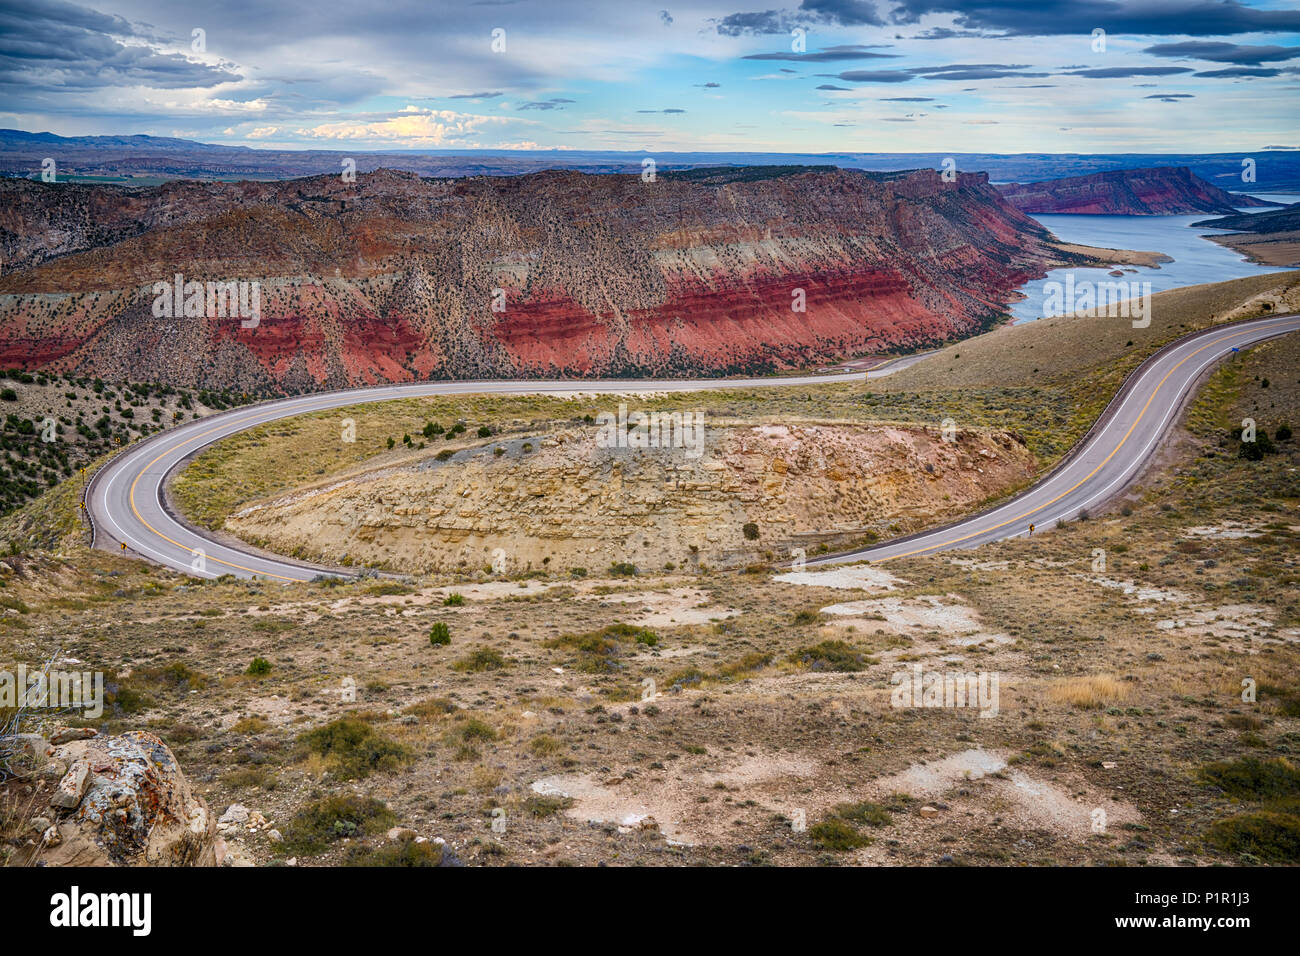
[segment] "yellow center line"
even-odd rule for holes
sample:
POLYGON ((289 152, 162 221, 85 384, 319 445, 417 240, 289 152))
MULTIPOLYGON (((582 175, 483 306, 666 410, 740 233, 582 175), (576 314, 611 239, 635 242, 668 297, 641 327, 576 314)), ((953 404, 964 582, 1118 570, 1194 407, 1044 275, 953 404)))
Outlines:
MULTIPOLYGON (((197 550, 178 542, 154 528, 143 516, 136 507, 135 494, 138 482, 153 465, 176 449, 181 448, 205 436, 221 430, 231 422, 227 422, 202 432, 176 445, 170 447, 147 464, 140 471, 132 482, 129 491, 129 502, 133 513, 142 524, 156 535, 178 547, 195 554, 197 550)), ((310 579, 289 577, 257 570, 205 555, 204 560, 210 560, 222 565, 255 574, 290 582, 305 583, 310 579)), ((255 413, 243 419, 235 419, 236 422, 258 417, 255 413)))
MULTIPOLYGON (((1139 414, 1115 448, 1089 474, 1055 497, 1038 507, 995 525, 931 545, 895 555, 878 559, 876 563, 915 555, 950 546, 1025 519, 1051 506, 1090 480, 1118 454, 1149 409, 1156 396, 1169 377, 1193 357, 1224 341, 1252 333, 1255 329, 1248 329, 1215 339, 1184 358, 1165 374, 1150 395, 1139 414)), ((138 472, 129 489, 129 501, 133 514, 150 532, 193 555, 199 551, 178 542, 154 528, 137 509, 135 500, 136 486, 148 469, 172 452, 226 427, 231 422, 227 422, 199 433, 179 444, 171 446, 147 464, 138 472)), ((289 577, 253 569, 213 557, 209 559, 205 555, 205 560, 211 560, 219 564, 254 574, 304 584, 311 579, 289 577)), ((253 413, 245 418, 233 420, 238 422, 256 418, 259 413, 253 413)), ((263 424, 279 419, 274 417, 263 424)))
POLYGON ((1253 333, 1254 329, 1249 329, 1215 339, 1188 355, 1165 374, 1152 392, 1140 413, 1111 453, 1086 476, 1055 497, 1036 508, 987 528, 929 546, 878 559, 875 563, 907 557, 950 546, 1030 517, 1047 508, 1071 493, 1095 476, 1097 472, 1107 465, 1126 443, 1147 412, 1158 393, 1170 376, 1192 358, 1204 351, 1229 339, 1253 333))

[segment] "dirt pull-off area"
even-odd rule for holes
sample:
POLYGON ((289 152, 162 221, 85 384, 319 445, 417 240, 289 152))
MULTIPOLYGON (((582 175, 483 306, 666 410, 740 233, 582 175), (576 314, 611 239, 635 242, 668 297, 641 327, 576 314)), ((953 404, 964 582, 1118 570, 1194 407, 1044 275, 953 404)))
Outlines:
POLYGON ((416 572, 493 568, 499 571, 603 569, 618 562, 644 569, 736 565, 788 557, 797 549, 850 543, 872 535, 887 535, 960 514, 1032 477, 1035 460, 1022 443, 1008 433, 963 432, 945 442, 935 428, 800 423, 708 427, 701 448, 601 448, 596 429, 575 429, 481 446, 441 460, 432 454, 404 467, 375 470, 249 506, 227 520, 228 530, 281 553, 416 572))

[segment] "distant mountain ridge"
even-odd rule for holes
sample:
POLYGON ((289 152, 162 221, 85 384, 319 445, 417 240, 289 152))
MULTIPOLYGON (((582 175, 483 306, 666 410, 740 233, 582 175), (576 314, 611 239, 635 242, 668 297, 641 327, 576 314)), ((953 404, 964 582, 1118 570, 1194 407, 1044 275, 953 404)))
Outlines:
POLYGON ((1273 206, 1277 204, 1242 194, 1231 194, 1197 176, 1187 167, 1160 166, 1151 168, 1116 170, 1032 183, 1005 183, 998 186, 1003 195, 1021 211, 1031 214, 1167 215, 1212 212, 1232 214, 1239 208, 1273 206))
POLYGON ((358 173, 389 167, 432 177, 521 174, 559 168, 590 172, 639 172, 644 158, 653 157, 659 170, 728 165, 830 165, 876 171, 916 168, 943 169, 954 165, 963 172, 987 172, 993 182, 1032 182, 1120 169, 1183 165, 1208 182, 1233 190, 1243 187, 1240 176, 1243 155, 1251 157, 1257 165, 1257 190, 1300 192, 1300 150, 1270 148, 1213 154, 1003 154, 951 152, 871 153, 844 151, 800 154, 756 151, 696 152, 593 150, 504 150, 482 149, 382 150, 362 148, 328 149, 233 146, 146 135, 62 137, 52 133, 0 129, 0 176, 39 177, 43 158, 54 158, 62 179, 69 176, 286 179, 339 172, 342 159, 354 160, 358 173))
POLYGON ((1239 214, 1194 222, 1193 226, 1237 231, 1229 234, 1208 236, 1212 241, 1236 250, 1252 261, 1275 266, 1300 266, 1300 202, 1279 208, 1252 214, 1239 214))
POLYGON ((1234 230, 1264 234, 1300 230, 1300 202, 1290 205, 1257 213, 1239 214, 1198 221, 1192 224, 1195 227, 1205 227, 1217 229, 1234 230))

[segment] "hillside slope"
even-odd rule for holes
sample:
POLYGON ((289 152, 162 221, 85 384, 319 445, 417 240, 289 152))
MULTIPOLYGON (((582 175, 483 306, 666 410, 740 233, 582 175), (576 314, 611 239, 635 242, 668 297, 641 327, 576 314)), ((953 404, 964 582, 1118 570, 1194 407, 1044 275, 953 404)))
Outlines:
POLYGON ((1222 229, 1241 230, 1233 234, 1208 236, 1212 241, 1236 250, 1253 261, 1276 266, 1300 266, 1300 202, 1261 213, 1228 216, 1196 222, 1194 226, 1222 229))
POLYGON ((1026 213, 1057 214, 1163 215, 1211 212, 1231 214, 1239 208, 1275 205, 1246 195, 1229 193, 1195 175, 1186 167, 1155 167, 1144 169, 1117 170, 1026 184, 1016 183, 1001 184, 997 187, 1015 207, 1026 213))
POLYGON ((928 170, 881 174, 825 168, 756 167, 667 173, 648 183, 638 176, 548 172, 510 178, 428 180, 387 170, 358 176, 354 184, 332 175, 279 183, 173 183, 145 190, 10 181, 0 183, 0 241, 5 260, 24 266, 0 279, 0 364, 271 393, 435 378, 666 375, 778 370, 840 357, 922 347, 967 335, 996 320, 1021 283, 1054 265, 1146 261, 1123 252, 1066 250, 1043 228, 1003 200, 983 174, 963 174, 953 183, 928 170), (254 328, 228 318, 157 319, 152 313, 153 285, 179 273, 188 281, 244 279, 260 283, 261 318, 254 328))

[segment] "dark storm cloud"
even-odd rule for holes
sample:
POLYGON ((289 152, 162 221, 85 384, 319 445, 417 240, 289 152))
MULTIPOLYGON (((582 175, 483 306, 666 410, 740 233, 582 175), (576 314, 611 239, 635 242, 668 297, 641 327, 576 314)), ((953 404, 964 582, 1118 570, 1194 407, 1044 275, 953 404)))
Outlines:
POLYGON ((1109 67, 1074 71, 1066 75, 1090 78, 1126 78, 1144 76, 1162 76, 1189 73, 1193 71, 1189 68, 1171 67, 1109 67))
POLYGON ((924 74, 926 79, 937 80, 969 81, 989 79, 1016 78, 1040 78, 1050 76, 1050 73, 1040 72, 1013 72, 994 69, 970 69, 960 71, 928 74, 924 74))
POLYGON ((836 78, 846 82, 865 83, 869 82, 890 83, 908 82, 916 77, 908 71, 874 71, 859 70, 839 73, 836 78))
POLYGON ((1031 3, 1014 3, 1003 0, 898 0, 891 17, 898 24, 915 24, 926 14, 953 14, 957 27, 969 30, 1000 30, 1009 35, 1038 36, 1079 34, 1087 37, 1098 26, 1113 34, 1215 36, 1260 32, 1294 32, 1300 30, 1300 10, 1257 10, 1234 0, 1171 0, 1159 4, 1150 0, 1035 0, 1031 3))
POLYGON ((1274 77, 1286 72, 1280 69, 1266 68, 1233 67, 1218 70, 1197 72, 1192 75, 1197 77, 1214 78, 1270 77, 1274 77))
POLYGON ((786 12, 777 10, 769 10, 760 12, 731 14, 715 22, 716 33, 727 36, 750 36, 788 34, 796 24, 786 12))
POLYGON ((939 66, 933 66, 910 68, 909 72, 920 74, 933 74, 956 71, 994 70, 1001 71, 1017 71, 1029 68, 1028 64, 955 64, 939 66))
POLYGON ((716 32, 728 36, 788 34, 795 27, 806 27, 817 23, 835 26, 884 26, 884 21, 872 0, 802 0, 797 10, 783 10, 773 9, 755 12, 739 12, 714 21, 716 32))
POLYGON ((1189 58, 1243 65, 1258 65, 1262 63, 1292 59, 1300 56, 1300 47, 1266 46, 1254 46, 1242 45, 1226 42, 1191 41, 1178 43, 1159 44, 1146 48, 1144 52, 1155 56, 1189 58))
POLYGON ((877 10, 875 4, 867 0, 803 0, 798 9, 802 12, 816 15, 820 20, 841 26, 884 26, 884 21, 877 10))
POLYGON ((121 37, 149 42, 157 39, 120 17, 105 14, 58 0, 35 0, 31 3, 16 3, 11 0, 0 0, 0 82, 30 91, 82 91, 107 87, 140 85, 164 89, 211 87, 243 78, 229 69, 191 61, 178 54, 162 54, 145 45, 127 45, 116 38, 121 37))

